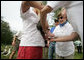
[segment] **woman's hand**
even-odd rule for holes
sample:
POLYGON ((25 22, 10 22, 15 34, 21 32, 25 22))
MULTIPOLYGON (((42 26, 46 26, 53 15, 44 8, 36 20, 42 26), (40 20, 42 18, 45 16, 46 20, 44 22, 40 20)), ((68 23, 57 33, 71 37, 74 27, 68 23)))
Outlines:
POLYGON ((54 37, 54 34, 53 34, 49 31, 48 30, 47 35, 50 37, 54 37))
POLYGON ((48 41, 52 42, 57 41, 55 39, 51 39, 48 41))

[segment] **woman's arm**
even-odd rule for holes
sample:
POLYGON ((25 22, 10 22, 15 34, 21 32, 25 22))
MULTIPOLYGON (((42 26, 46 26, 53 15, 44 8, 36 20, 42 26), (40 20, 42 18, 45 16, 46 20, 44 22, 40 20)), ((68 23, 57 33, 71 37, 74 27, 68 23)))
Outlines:
POLYGON ((30 7, 29 3, 26 1, 22 1, 21 8, 22 8, 22 12, 25 13, 30 7))
POLYGON ((48 36, 51 37, 55 37, 55 35, 54 34, 50 32, 50 29, 47 33, 48 36))
POLYGON ((29 6, 36 8, 40 9, 40 10, 44 7, 40 2, 34 1, 23 1, 21 6, 22 8, 22 12, 24 13, 31 7, 29 6))
POLYGON ((50 41, 62 42, 71 41, 72 41, 79 38, 79 35, 75 32, 73 32, 70 36, 58 37, 55 39, 51 39, 50 41))
POLYGON ((44 8, 44 6, 41 2, 35 1, 25 1, 29 3, 31 7, 38 8, 40 10, 44 8))
POLYGON ((46 21, 47 13, 51 12, 53 9, 48 6, 45 6, 41 11, 41 16, 40 14, 41 19, 40 17, 42 27, 44 31, 44 32, 48 29, 46 23, 45 24, 46 21))

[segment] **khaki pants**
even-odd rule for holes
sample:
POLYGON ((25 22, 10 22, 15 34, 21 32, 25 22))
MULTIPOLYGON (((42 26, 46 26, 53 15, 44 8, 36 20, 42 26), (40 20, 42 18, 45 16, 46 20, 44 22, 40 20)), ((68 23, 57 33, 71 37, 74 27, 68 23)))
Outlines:
POLYGON ((48 59, 48 49, 49 48, 45 47, 43 49, 43 59, 48 59))
POLYGON ((65 57, 59 56, 56 54, 56 59, 74 59, 74 53, 70 55, 65 57))

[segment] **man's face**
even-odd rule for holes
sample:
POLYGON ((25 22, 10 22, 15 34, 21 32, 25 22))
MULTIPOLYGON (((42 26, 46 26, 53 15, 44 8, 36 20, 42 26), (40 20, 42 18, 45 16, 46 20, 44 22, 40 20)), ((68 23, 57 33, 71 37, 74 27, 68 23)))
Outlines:
POLYGON ((59 21, 57 22, 55 22, 55 26, 59 25, 59 21))
POLYGON ((55 26, 59 25, 59 21, 60 20, 56 19, 53 21, 55 22, 55 26))

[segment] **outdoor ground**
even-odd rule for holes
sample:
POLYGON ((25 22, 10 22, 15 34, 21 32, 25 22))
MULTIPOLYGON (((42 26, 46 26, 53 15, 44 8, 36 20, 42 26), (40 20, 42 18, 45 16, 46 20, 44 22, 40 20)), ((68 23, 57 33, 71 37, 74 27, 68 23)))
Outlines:
MULTIPOLYGON (((75 52, 74 59, 83 59, 83 52, 79 54, 78 53, 76 49, 75 52)), ((48 48, 44 48, 46 49, 43 49, 43 59, 48 59, 48 53, 47 55, 48 51, 48 48), (44 51, 45 50, 47 51, 44 51), (44 55, 44 53, 45 53, 45 54, 44 55)), ((9 59, 9 57, 10 53, 8 56, 3 56, 1 53, 1 59, 9 59)), ((1 47, 1 51, 3 51, 5 47, 3 44, 1 47)), ((15 55, 13 58, 14 59, 15 59, 17 55, 17 51, 15 55)), ((8 48, 12 46, 8 45, 8 48)), ((54 58, 55 60, 55 56, 53 56, 54 58)))

